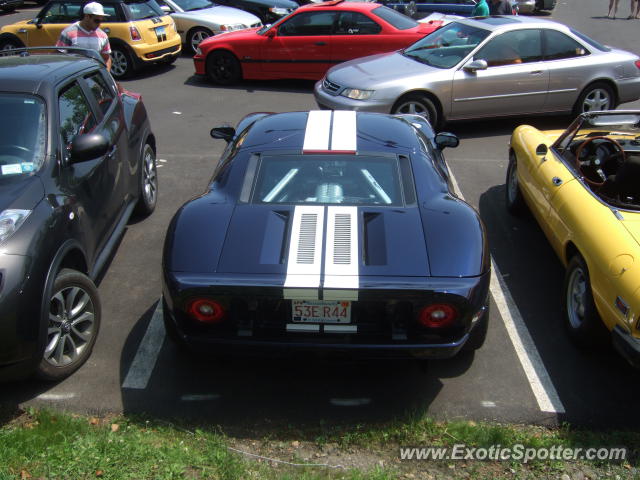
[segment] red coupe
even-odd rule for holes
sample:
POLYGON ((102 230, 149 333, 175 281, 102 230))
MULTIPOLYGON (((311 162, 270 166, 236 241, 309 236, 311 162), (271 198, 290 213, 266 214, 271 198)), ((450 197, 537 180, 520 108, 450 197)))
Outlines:
POLYGON ((302 6, 273 25, 220 34, 209 38, 201 42, 194 59, 196 74, 206 75, 215 83, 225 85, 233 84, 242 79, 275 79, 290 78, 316 80, 321 78, 330 67, 338 63, 359 57, 396 50, 408 46, 440 26, 440 22, 420 23, 394 10, 376 3, 364 2, 347 2, 338 0, 302 6))

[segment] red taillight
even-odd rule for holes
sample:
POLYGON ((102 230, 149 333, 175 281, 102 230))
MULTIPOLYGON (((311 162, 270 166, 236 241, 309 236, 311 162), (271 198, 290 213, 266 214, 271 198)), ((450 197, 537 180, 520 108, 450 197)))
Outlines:
POLYGON ((135 26, 130 26, 130 31, 131 39, 135 41, 137 40, 141 40, 141 36, 139 32, 135 26))
POLYGON ((207 299, 193 299, 187 303, 187 313, 192 317, 200 322, 210 324, 219 322, 224 319, 225 312, 221 304, 215 300, 207 299))
POLYGON ((447 304, 434 304, 425 307, 421 310, 418 319, 419 322, 422 326, 432 328, 441 328, 451 326, 456 321, 458 314, 457 310, 454 306, 447 304))
POLYGON ((636 60, 635 62, 635 66, 639 69, 640 69, 640 60, 636 60))

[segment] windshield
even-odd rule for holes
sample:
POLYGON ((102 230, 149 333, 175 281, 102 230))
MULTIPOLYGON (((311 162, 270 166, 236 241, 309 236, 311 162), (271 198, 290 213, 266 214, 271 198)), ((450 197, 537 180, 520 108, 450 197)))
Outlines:
POLYGON ((39 169, 44 161, 46 142, 46 128, 45 105, 39 98, 22 94, 0 94, 0 141, 0 177, 4 178, 24 174, 28 174, 39 169))
POLYGON ((582 140, 586 138, 601 136, 610 136, 620 140, 623 139, 629 140, 627 150, 640 151, 640 113, 632 112, 622 112, 620 113, 607 113, 586 115, 577 119, 558 140, 556 147, 559 151, 564 151, 573 144, 574 140, 582 140))
POLYGON ((327 155, 284 155, 280 156, 264 156, 260 163, 252 195, 253 203, 320 204, 381 205, 398 206, 403 204, 398 161, 396 157, 390 157, 327 155))
POLYGON ((490 31, 469 26, 461 23, 453 22, 429 34, 403 51, 403 55, 424 64, 438 68, 445 69, 452 68, 465 58, 489 35, 490 31))
POLYGON ((133 21, 157 17, 166 15, 161 9, 159 5, 153 0, 149 0, 141 2, 134 2, 128 1, 123 6, 129 10, 129 18, 133 21))
POLYGON ((208 0, 174 0, 175 3, 181 8, 186 11, 193 11, 211 7, 216 5, 212 1, 208 0))

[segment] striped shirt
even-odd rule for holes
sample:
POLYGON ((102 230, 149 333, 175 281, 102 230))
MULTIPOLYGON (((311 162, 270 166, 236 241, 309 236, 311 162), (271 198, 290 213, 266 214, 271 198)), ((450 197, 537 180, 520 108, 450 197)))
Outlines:
POLYGON ((109 40, 107 34, 99 28, 93 31, 88 31, 81 27, 79 22, 75 22, 62 31, 56 45, 60 47, 69 46, 92 49, 102 54, 110 54, 111 50, 109 40))

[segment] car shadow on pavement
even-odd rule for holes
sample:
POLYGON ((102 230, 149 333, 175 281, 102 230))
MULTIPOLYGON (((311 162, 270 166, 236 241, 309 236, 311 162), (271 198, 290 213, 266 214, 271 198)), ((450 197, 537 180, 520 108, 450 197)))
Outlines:
POLYGON ((564 130, 574 117, 566 116, 528 116, 526 117, 512 117, 479 121, 478 120, 453 122, 446 124, 442 131, 448 131, 454 133, 462 140, 476 138, 487 138, 506 135, 510 136, 514 129, 520 125, 527 124, 542 130, 560 129, 564 130))
POLYGON ((241 81, 236 84, 228 86, 217 85, 211 82, 205 77, 196 75, 192 75, 185 80, 184 84, 195 87, 211 89, 232 90, 239 90, 246 91, 250 93, 257 92, 276 92, 299 93, 312 93, 315 81, 309 80, 297 80, 293 79, 283 80, 245 80, 241 81))
MULTIPOLYGON (((183 422, 223 427, 226 433, 242 436, 260 431, 281 433, 289 428, 294 430, 326 426, 357 426, 420 417, 428 412, 429 407, 442 388, 442 382, 427 364, 416 361, 353 360, 306 355, 279 358, 239 357, 212 358, 183 352, 165 338, 145 388, 121 388, 124 414, 144 414, 171 421, 178 419, 183 422)), ((145 332, 155 329, 150 323, 162 321, 157 314, 154 318, 151 308, 138 322, 129 335, 121 357, 121 384, 127 385, 127 379, 138 352, 146 348, 145 332)), ((448 377, 462 375, 471 365, 474 355, 461 355, 447 361, 447 368, 435 366, 434 370, 448 377)))
POLYGON ((565 410, 564 414, 558 415, 558 422, 567 422, 578 425, 625 429, 640 426, 640 420, 627 412, 634 407, 633 392, 640 379, 640 372, 632 368, 610 347, 598 352, 586 352, 576 347, 569 339, 563 328, 561 312, 564 268, 529 210, 520 217, 513 217, 507 213, 504 198, 506 192, 503 184, 491 188, 481 195, 479 203, 480 214, 485 224, 492 256, 531 336, 545 368, 565 410))

